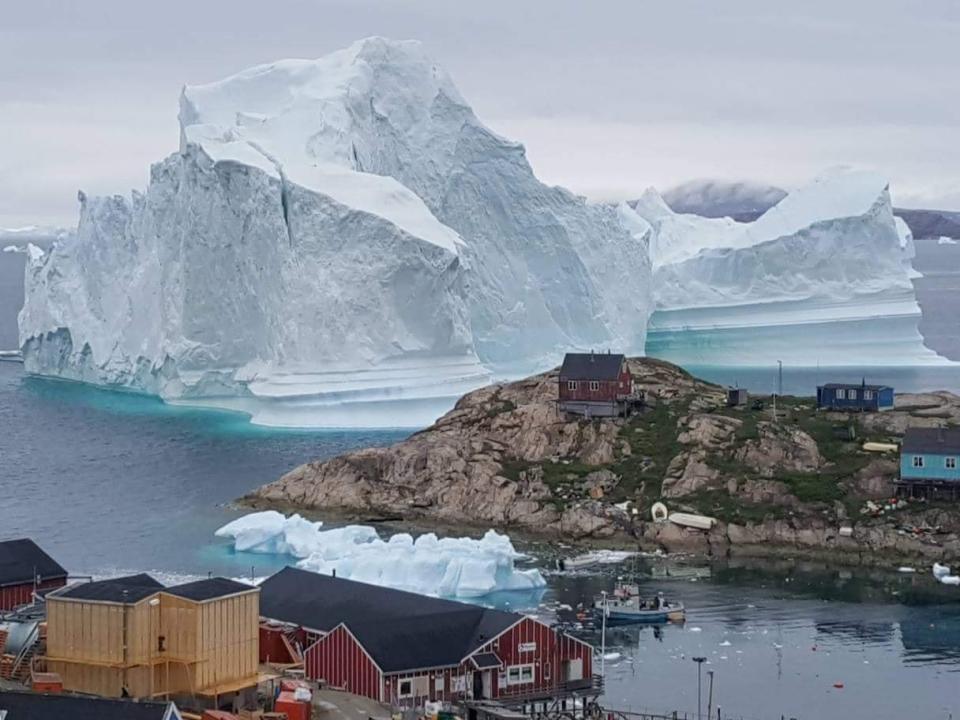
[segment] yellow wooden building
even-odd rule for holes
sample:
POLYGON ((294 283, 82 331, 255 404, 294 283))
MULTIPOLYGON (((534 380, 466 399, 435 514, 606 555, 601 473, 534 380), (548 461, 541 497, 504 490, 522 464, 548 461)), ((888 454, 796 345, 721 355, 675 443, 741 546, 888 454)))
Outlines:
POLYGON ((65 689, 110 697, 211 696, 216 698, 255 687, 258 681, 259 588, 222 578, 214 578, 167 588, 146 574, 70 586, 47 596, 47 668, 61 675, 65 689))

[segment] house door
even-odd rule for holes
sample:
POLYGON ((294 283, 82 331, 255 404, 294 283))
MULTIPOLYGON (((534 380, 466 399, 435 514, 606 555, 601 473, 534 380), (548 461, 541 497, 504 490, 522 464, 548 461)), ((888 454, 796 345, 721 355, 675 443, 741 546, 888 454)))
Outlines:
POLYGON ((564 662, 565 670, 565 680, 569 682, 570 681, 583 680, 583 659, 572 659, 564 662))
POLYGON ((493 685, 492 681, 493 677, 493 671, 489 670, 484 670, 482 673, 482 689, 483 693, 482 697, 485 699, 493 699, 493 685))
POLYGON ((471 696, 475 699, 479 699, 483 697, 483 674, 481 671, 477 671, 472 674, 473 691, 471 696))

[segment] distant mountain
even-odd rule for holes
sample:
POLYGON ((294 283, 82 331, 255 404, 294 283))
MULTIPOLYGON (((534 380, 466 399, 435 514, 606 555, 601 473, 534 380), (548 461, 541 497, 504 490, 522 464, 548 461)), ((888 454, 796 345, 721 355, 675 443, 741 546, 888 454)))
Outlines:
POLYGON ((739 182, 705 179, 695 179, 665 191, 662 196, 669 206, 677 213, 693 214, 711 218, 730 217, 736 220, 747 221, 753 220, 785 197, 787 193, 778 187, 746 181, 739 182))
MULTIPOLYGON (((678 185, 662 194, 664 200, 674 212, 710 218, 729 217, 740 222, 751 222, 782 200, 788 194, 778 187, 747 181, 733 182, 720 180, 696 179, 678 185)), ((960 239, 960 212, 923 209, 894 208, 894 213, 906 222, 915 238, 938 238, 942 236, 960 239)))

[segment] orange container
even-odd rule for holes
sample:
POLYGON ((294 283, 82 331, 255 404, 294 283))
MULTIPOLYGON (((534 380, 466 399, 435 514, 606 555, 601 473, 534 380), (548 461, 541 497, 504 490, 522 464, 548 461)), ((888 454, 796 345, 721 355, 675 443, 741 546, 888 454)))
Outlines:
POLYGON ((281 712, 287 715, 288 720, 310 720, 311 712, 311 707, 309 703, 298 701, 294 698, 293 692, 286 691, 282 691, 277 698, 274 708, 276 712, 281 712))
POLYGON ((63 690, 63 683, 61 677, 58 673, 40 672, 32 673, 31 688, 34 692, 41 693, 61 693, 63 690))

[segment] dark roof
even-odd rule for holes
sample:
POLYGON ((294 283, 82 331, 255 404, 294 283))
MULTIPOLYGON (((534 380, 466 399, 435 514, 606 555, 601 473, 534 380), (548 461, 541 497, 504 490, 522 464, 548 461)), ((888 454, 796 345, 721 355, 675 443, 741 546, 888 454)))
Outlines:
POLYGON ((560 372, 560 379, 564 381, 571 380, 618 380, 621 366, 624 361, 624 354, 596 353, 566 353, 560 372))
POLYGON ((501 667, 502 662, 498 656, 494 653, 481 653, 473 656, 473 661, 477 668, 478 669, 484 669, 497 668, 501 667))
POLYGON ((876 385, 860 383, 828 383, 820 386, 820 387, 826 389, 862 389, 871 390, 877 392, 887 389, 892 389, 892 387, 885 385, 876 385))
POLYGON ((167 702, 144 702, 75 696, 63 694, 40 694, 24 692, 12 692, 0 691, 0 710, 7 711, 7 720, 164 720, 171 704, 167 702))
POLYGON ((902 451, 909 453, 954 454, 960 454, 960 428, 908 428, 902 443, 902 451))
POLYGON ((315 630, 329 631, 343 623, 354 635, 384 672, 389 672, 456 665, 465 657, 520 620, 519 615, 319 574, 288 567, 261 583, 261 615, 271 619, 292 623, 315 630))
POLYGON ((73 585, 69 586, 66 590, 56 593, 57 597, 86 600, 126 603, 135 603, 165 588, 162 584, 147 574, 135 575, 73 585))
POLYGON ((0 587, 11 585, 16 585, 33 582, 36 574, 43 579, 67 578, 68 572, 53 559, 30 539, 16 539, 0 542, 0 587))
POLYGON ((167 593, 180 597, 198 602, 256 590, 254 586, 221 577, 216 577, 174 586, 166 589, 167 593))

